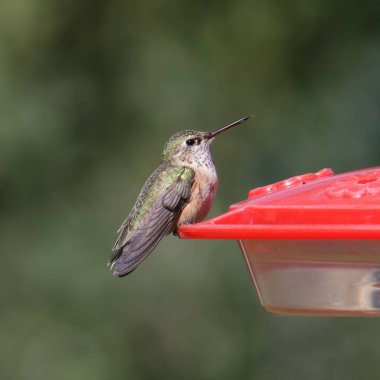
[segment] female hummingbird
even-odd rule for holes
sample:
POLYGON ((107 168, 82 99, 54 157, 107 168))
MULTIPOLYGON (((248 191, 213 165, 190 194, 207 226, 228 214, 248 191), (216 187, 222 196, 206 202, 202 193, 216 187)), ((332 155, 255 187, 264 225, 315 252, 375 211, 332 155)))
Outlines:
POLYGON ((215 167, 210 152, 210 147, 215 137, 225 131, 246 121, 251 116, 246 116, 214 132, 206 132, 191 130, 180 131, 173 135, 166 143, 161 158, 161 163, 146 181, 129 215, 122 224, 108 264, 114 269, 114 275, 121 277, 131 273, 148 256, 163 237, 170 232, 176 233, 178 227, 182 224, 199 222, 207 216, 217 189, 218 181, 215 167))

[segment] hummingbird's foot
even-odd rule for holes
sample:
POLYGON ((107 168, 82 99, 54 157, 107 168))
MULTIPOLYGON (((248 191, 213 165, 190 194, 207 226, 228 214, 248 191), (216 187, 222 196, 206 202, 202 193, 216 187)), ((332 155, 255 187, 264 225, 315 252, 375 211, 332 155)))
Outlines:
POLYGON ((179 237, 179 234, 176 228, 173 232, 173 235, 177 237, 179 237))

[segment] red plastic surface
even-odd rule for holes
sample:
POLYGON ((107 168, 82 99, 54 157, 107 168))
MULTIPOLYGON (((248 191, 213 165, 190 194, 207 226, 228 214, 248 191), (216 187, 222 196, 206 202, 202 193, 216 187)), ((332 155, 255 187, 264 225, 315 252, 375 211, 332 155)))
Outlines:
POLYGON ((193 225, 184 225, 179 228, 179 235, 184 238, 217 239, 380 239, 380 166, 336 175, 329 169, 324 169, 318 172, 303 175, 250 191, 247 200, 231 206, 230 211, 217 217, 204 222, 193 225))

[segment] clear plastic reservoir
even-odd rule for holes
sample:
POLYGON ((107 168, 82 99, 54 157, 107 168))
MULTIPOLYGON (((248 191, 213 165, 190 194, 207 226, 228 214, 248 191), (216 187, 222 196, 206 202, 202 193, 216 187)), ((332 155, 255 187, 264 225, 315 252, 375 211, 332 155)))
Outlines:
POLYGON ((240 242, 241 247, 262 305, 266 311, 282 314, 345 315, 380 315, 380 246, 378 241, 372 240, 333 241, 329 240, 305 240, 301 242, 296 240, 245 240, 240 242))

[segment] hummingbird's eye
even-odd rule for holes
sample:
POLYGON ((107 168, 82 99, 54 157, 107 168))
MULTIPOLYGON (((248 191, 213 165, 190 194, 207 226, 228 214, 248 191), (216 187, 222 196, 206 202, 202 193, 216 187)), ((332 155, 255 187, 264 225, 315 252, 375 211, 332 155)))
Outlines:
POLYGON ((186 145, 191 146, 196 145, 194 144, 199 144, 201 140, 199 139, 201 138, 194 138, 186 140, 186 145))

